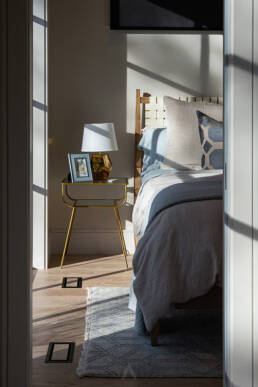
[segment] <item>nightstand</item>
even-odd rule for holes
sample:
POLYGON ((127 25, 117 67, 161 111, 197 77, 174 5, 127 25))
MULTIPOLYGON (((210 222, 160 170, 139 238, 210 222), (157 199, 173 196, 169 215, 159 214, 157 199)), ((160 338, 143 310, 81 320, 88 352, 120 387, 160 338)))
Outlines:
POLYGON ((112 208, 114 211, 115 218, 117 225, 123 254, 125 259, 126 266, 128 269, 127 254, 126 247, 120 218, 118 208, 122 207, 126 203, 127 197, 127 186, 128 182, 127 178, 116 178, 114 179, 109 179, 104 181, 82 182, 72 182, 65 179, 61 182, 62 196, 62 200, 66 206, 72 209, 70 220, 68 227, 65 243, 61 261, 61 268, 62 268, 69 244, 73 223, 77 209, 80 208, 112 208), (78 186, 83 187, 92 186, 101 188, 106 187, 106 188, 111 187, 120 186, 122 190, 122 196, 118 198, 110 199, 81 199, 75 198, 69 193, 69 188, 78 186))

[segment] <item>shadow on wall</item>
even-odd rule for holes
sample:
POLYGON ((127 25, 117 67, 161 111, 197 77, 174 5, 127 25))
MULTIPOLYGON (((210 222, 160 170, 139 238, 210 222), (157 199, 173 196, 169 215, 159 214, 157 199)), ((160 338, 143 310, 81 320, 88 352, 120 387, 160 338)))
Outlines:
MULTIPOLYGON (((128 34, 128 57, 127 62, 130 69, 140 73, 150 79, 148 89, 143 91, 150 92, 150 87, 172 94, 180 91, 186 95, 199 96, 217 95, 222 92, 222 72, 223 68, 222 49, 222 36, 212 36, 207 34, 199 35, 175 35, 167 33, 165 34, 140 36, 140 34, 134 35, 128 34), (155 84, 152 80, 157 81, 155 84)), ((147 84, 147 80, 143 77, 142 84, 147 84)), ((134 78, 141 80, 137 73, 134 78)), ((133 76, 130 80, 132 82, 133 76)))
POLYGON ((144 75, 152 80, 158 81, 162 85, 171 88, 171 94, 174 89, 181 92, 189 96, 203 96, 205 91, 209 84, 208 80, 209 76, 209 60, 210 54, 209 39, 209 35, 204 35, 192 36, 189 42, 189 35, 187 40, 187 35, 177 35, 177 39, 174 35, 166 34, 154 36, 153 47, 153 52, 151 46, 152 42, 148 41, 148 37, 146 37, 146 47, 144 47, 145 43, 142 36, 139 41, 139 34, 129 38, 131 49, 128 56, 127 64, 129 68, 144 75), (197 44, 196 51, 190 51, 190 45, 191 39, 193 44, 197 44), (183 44, 182 37, 186 37, 187 45, 183 44), (198 86, 198 90, 189 86, 194 84, 198 86), (200 58, 198 59, 197 54, 200 49, 200 58), (148 68, 143 67, 144 62, 148 68), (185 83, 178 82, 179 79, 185 83), (203 89, 203 84, 206 87, 203 89))
POLYGON ((182 92, 187 94, 190 96, 201 96, 201 93, 197 91, 182 85, 178 84, 178 83, 160 75, 152 72, 152 71, 143 68, 135 64, 128 62, 127 63, 127 67, 141 74, 159 82, 166 84, 166 85, 178 90, 182 91, 182 92))

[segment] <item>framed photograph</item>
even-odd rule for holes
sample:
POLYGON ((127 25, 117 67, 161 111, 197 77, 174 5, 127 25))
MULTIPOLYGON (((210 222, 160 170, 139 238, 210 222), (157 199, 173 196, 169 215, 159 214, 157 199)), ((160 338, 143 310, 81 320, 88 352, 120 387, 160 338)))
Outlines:
POLYGON ((68 154, 69 165, 70 169, 71 179, 72 182, 80 182, 93 181, 92 173, 89 154, 83 153, 79 153, 81 154, 68 154))

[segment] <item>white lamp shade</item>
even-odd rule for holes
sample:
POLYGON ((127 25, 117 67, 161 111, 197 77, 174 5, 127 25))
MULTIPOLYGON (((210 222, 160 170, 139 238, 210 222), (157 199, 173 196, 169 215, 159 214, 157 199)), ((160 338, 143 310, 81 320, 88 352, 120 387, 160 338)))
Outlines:
POLYGON ((92 124, 84 124, 83 138, 81 152, 104 152, 117 151, 118 148, 115 131, 113 123, 96 123, 92 124))

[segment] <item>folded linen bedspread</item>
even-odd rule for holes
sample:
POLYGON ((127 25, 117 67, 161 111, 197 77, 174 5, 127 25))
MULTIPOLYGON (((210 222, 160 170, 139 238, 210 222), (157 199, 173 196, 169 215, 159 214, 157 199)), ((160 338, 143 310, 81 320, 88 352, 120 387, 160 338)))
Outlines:
POLYGON ((197 172, 186 172, 162 174, 151 179, 145 183, 140 192, 134 209, 133 218, 135 234, 141 236, 134 255, 133 264, 135 278, 133 284, 134 291, 148 331, 152 329, 157 320, 171 314, 174 304, 185 302, 207 293, 221 277, 222 258, 222 171, 199 171, 197 172))

